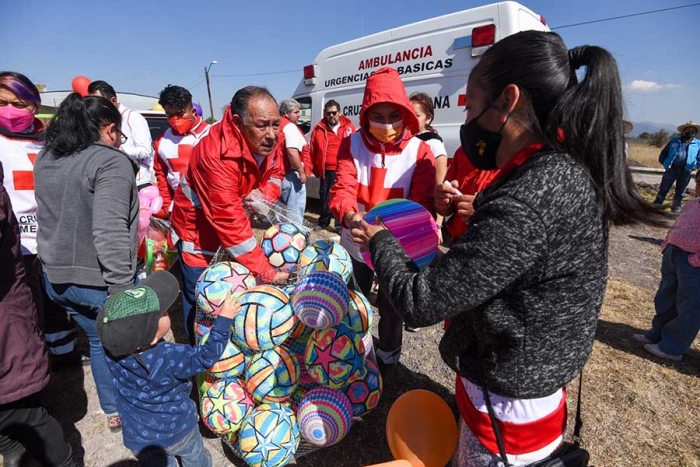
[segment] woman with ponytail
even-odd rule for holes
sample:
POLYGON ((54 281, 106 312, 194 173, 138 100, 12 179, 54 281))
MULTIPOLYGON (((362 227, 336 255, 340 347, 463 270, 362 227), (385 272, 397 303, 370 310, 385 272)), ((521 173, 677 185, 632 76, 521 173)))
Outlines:
MULTIPOLYGON (((440 344, 441 357, 457 374, 456 393, 462 420, 457 464, 461 467, 502 465, 483 394, 489 394, 510 466, 526 465, 548 457, 560 447, 566 431, 566 385, 580 373, 591 351, 607 278, 608 230, 610 224, 665 224, 666 217, 638 195, 625 161, 622 99, 619 75, 615 60, 604 48, 585 46, 569 50, 556 33, 529 31, 509 36, 491 47, 472 71, 467 86, 467 119, 461 130, 461 142, 472 164, 480 170, 501 170, 490 185, 476 197, 468 230, 446 255, 421 272, 417 272, 390 231, 363 223, 353 230, 354 241, 368 246, 380 284, 408 325, 421 327, 452 320, 440 344)), ((436 204, 450 205, 458 194, 452 190, 444 190, 436 195, 436 204)))
POLYGON ((46 133, 46 147, 37 157, 34 171, 39 224, 38 241, 39 255, 44 266, 44 284, 50 297, 64 307, 89 337, 91 364, 101 408, 107 416, 110 429, 119 430, 121 425, 117 412, 113 385, 95 323, 97 313, 108 297, 133 286, 136 269, 136 243, 139 206, 135 175, 139 167, 127 155, 118 149, 125 139, 121 129, 121 115, 109 101, 101 97, 83 97, 73 92, 61 104, 46 133))

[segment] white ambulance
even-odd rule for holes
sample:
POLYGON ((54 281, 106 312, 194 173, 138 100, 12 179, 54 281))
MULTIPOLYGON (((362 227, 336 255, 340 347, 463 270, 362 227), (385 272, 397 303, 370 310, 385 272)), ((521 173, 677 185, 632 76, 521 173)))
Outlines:
MULTIPOLYGON (((450 158, 459 146, 459 128, 464 122, 465 91, 469 73, 489 46, 507 36, 523 30, 549 30, 544 18, 518 3, 506 1, 449 14, 367 36, 327 48, 319 53, 312 65, 304 67, 304 76, 293 96, 303 107, 311 110, 311 129, 323 116, 323 106, 331 98, 340 104, 342 113, 358 125, 366 78, 383 66, 393 66, 401 74, 407 93, 424 92, 433 98, 435 109, 434 126, 444 140, 450 158)), ((310 196, 316 196, 317 188, 307 187, 310 196)))

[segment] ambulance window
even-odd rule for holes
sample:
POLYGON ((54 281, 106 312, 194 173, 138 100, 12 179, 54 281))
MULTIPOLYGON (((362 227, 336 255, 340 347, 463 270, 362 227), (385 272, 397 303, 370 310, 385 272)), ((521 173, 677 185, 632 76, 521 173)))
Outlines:
POLYGON ((298 125, 302 130, 305 134, 308 134, 311 128, 311 97, 302 97, 296 99, 300 106, 300 117, 298 123, 298 125))

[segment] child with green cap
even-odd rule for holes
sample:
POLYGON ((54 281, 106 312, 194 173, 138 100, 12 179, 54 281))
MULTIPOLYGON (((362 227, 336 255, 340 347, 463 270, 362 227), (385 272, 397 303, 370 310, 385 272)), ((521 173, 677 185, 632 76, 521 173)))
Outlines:
POLYGON ((232 319, 241 309, 240 303, 231 296, 222 307, 205 344, 194 347, 161 340, 170 329, 170 319, 167 312, 179 294, 179 283, 173 275, 165 271, 159 271, 150 275, 136 286, 109 298, 98 315, 96 322, 99 335, 106 351, 106 357, 115 387, 118 411, 121 418, 124 443, 137 457, 143 466, 178 467, 176 457, 180 459, 182 467, 208 467, 212 465, 211 457, 204 447, 202 437, 199 431, 196 406, 190 397, 192 377, 208 369, 220 358, 230 337, 232 319))

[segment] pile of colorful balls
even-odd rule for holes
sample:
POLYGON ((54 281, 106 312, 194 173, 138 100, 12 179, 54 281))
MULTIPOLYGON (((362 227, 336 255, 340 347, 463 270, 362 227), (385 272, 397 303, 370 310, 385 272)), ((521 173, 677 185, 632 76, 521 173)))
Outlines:
POLYGON ((237 296, 243 308, 234 319, 230 341, 219 361, 199 378, 201 417, 208 428, 223 437, 238 455, 252 467, 281 467, 300 455, 340 442, 349 431, 354 419, 377 407, 382 390, 382 379, 374 357, 371 332, 372 309, 368 300, 360 292, 347 288, 352 274, 352 263, 346 250, 338 244, 321 240, 310 243, 308 236, 293 224, 278 224, 265 231, 261 246, 272 265, 281 270, 296 270, 298 283, 281 287, 265 284, 257 285, 253 275, 239 263, 225 261, 212 264, 199 278, 196 291, 198 308, 195 325, 198 343, 204 342, 221 306, 230 294, 237 296))

